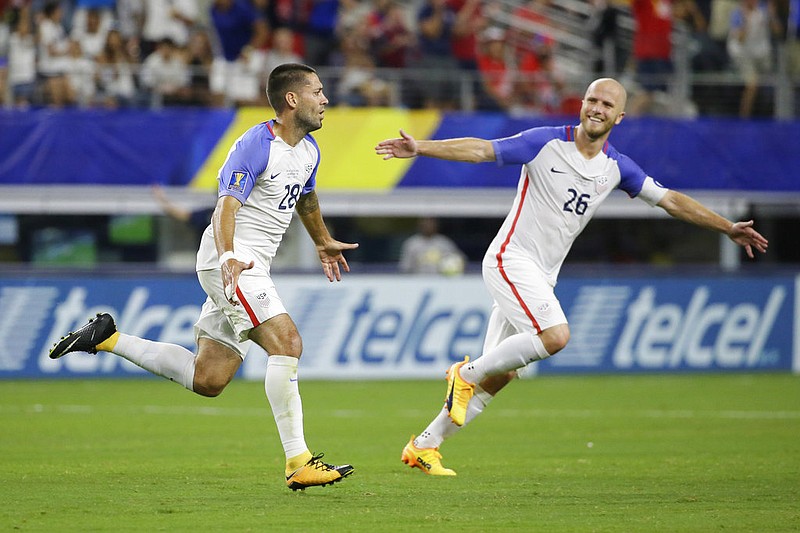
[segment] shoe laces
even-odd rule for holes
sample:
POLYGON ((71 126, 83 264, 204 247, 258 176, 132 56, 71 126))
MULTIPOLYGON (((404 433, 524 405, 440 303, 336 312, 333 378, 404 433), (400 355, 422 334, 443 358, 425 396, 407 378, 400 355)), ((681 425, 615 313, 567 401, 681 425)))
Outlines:
POLYGON ((320 453, 316 455, 312 455, 312 458, 305 465, 318 470, 328 471, 337 469, 332 465, 325 463, 321 460, 325 453, 320 453))

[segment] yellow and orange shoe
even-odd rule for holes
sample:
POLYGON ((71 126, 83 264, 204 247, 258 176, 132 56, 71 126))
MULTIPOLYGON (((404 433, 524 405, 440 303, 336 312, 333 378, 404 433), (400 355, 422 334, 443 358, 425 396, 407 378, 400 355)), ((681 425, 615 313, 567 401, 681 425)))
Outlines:
POLYGON ((445 400, 449 416, 454 423, 459 426, 463 426, 466 416, 467 406, 474 393, 474 384, 469 383, 461 378, 459 369, 469 361, 469 357, 466 355, 464 361, 452 364, 447 373, 447 392, 445 400))
POLYGON ((292 491, 301 490, 313 486, 323 486, 335 483, 340 481, 354 472, 354 468, 350 465, 345 465, 337 466, 328 464, 321 461, 323 454, 321 453, 311 457, 303 466, 286 475, 286 484, 292 491))
POLYGON ((411 468, 418 468, 429 475, 440 476, 457 476, 456 472, 443 466, 440 461, 442 457, 437 448, 417 448, 414 444, 415 435, 412 435, 409 441, 402 451, 401 460, 411 468))

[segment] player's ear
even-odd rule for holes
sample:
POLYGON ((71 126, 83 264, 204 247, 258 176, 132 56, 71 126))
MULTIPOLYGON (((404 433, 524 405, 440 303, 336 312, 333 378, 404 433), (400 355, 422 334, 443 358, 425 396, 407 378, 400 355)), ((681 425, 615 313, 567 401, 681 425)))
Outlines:
POLYGON ((296 93, 289 91, 291 92, 287 92, 285 96, 285 100, 290 108, 293 108, 297 107, 297 97, 296 93))
POLYGON ((615 125, 617 125, 621 123, 625 115, 625 114, 624 110, 623 112, 619 113, 616 119, 615 120, 615 125))

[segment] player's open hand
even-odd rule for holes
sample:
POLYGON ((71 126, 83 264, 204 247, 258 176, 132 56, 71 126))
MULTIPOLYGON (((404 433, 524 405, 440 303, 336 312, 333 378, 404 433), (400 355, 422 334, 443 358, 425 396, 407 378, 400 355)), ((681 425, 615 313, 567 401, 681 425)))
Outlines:
POLYGON ((254 268, 254 261, 251 260, 248 264, 234 258, 230 258, 221 265, 221 273, 225 296, 229 303, 235 306, 240 303, 235 298, 239 277, 242 271, 254 268))
POLYGON ((752 227, 754 223, 752 219, 745 222, 738 222, 732 225, 728 233, 728 237, 733 241, 745 248, 748 257, 754 258, 753 248, 762 253, 766 253, 769 241, 765 238, 752 227))
POLYGON ((387 160, 393 158, 410 158, 417 155, 417 144, 414 138, 401 129, 400 132, 401 138, 389 139, 380 142, 375 148, 376 154, 385 156, 382 159, 387 160))
POLYGON ((349 267, 342 253, 345 250, 354 249, 358 247, 358 243, 345 243, 334 240, 329 240, 326 244, 317 246, 318 253, 321 261, 324 272, 329 281, 341 281, 341 271, 349 272, 349 267))

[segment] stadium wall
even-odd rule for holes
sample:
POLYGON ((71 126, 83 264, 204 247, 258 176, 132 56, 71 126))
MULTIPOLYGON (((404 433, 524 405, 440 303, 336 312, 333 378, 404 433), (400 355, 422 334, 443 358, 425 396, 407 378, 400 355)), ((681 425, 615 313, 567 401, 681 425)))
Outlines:
MULTIPOLYGON (((245 108, 237 110, 183 109, 168 108, 157 111, 132 110, 0 110, 0 186, 18 186, 23 189, 45 185, 132 186, 190 186, 202 189, 215 190, 217 172, 236 138, 252 125, 272 118, 269 108, 245 108)), ((325 126, 314 134, 323 150, 319 184, 321 190, 387 191, 426 188, 477 188, 516 187, 519 168, 447 162, 425 158, 384 163, 372 150, 378 140, 396 136, 399 127, 420 138, 475 136, 490 138, 507 136, 529 127, 575 123, 575 117, 536 117, 512 118, 500 113, 443 113, 436 111, 331 108, 326 113, 325 126)), ((800 192, 800 174, 795 163, 796 139, 800 138, 800 121, 746 121, 716 118, 690 120, 643 118, 629 118, 613 132, 611 142, 667 187, 685 190, 800 192)))
MULTIPOLYGON (((800 372, 800 275, 791 272, 751 277, 740 275, 712 275, 565 276, 556 288, 571 324, 572 338, 568 347, 555 357, 530 366, 530 371, 545 374, 688 372, 800 372)), ((306 379, 380 379, 439 378, 452 361, 480 353, 491 304, 479 275, 448 278, 387 275, 350 275, 343 283, 330 284, 321 276, 283 275, 278 280, 279 291, 305 340, 301 371, 306 379)), ((0 284, 0 378, 142 377, 148 374, 112 354, 73 354, 56 361, 48 359, 48 349, 59 337, 98 312, 112 312, 122 332, 194 348, 193 324, 205 298, 193 275, 158 275, 141 276, 38 275, 5 275, 0 284)), ((240 372, 245 379, 263 379, 265 356, 254 346, 240 372)))

